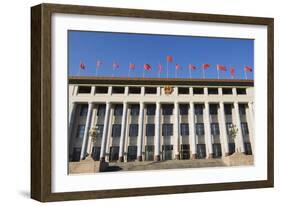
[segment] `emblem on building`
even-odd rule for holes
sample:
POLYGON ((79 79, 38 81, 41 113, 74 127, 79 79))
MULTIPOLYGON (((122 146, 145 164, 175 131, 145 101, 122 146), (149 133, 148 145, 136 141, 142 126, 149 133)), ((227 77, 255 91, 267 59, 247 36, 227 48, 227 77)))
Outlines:
POLYGON ((171 94, 173 91, 173 87, 169 86, 165 86, 164 89, 165 94, 171 94))

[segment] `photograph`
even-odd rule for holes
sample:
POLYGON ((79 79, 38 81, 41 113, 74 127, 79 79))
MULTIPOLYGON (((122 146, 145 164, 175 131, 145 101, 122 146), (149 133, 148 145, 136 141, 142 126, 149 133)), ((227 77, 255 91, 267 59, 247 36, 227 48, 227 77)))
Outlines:
POLYGON ((231 167, 252 167, 255 162, 255 101, 255 83, 254 52, 255 40, 248 38, 237 38, 138 33, 113 32, 82 30, 67 30, 67 65, 68 101, 66 107, 68 107, 68 175, 95 173, 185 169, 194 168, 231 167))

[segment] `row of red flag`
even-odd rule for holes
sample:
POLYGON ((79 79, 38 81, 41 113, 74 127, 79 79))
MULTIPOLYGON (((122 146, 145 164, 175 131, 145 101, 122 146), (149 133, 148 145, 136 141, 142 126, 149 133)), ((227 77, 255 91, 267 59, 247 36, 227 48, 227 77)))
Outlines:
MULTIPOLYGON (((227 71, 227 67, 221 64, 217 64, 216 67, 217 71, 222 71, 226 72, 227 71)), ((152 71, 152 67, 150 64, 146 63, 143 66, 144 70, 150 71, 151 69, 152 71)), ((210 64, 206 63, 205 63, 201 65, 201 68, 204 70, 208 69, 212 66, 210 64)), ((198 67, 192 64, 188 64, 187 68, 190 70, 194 70, 198 68, 198 67)), ((254 70, 249 66, 244 66, 244 72, 251 72, 254 70)), ((103 64, 102 61, 98 60, 97 59, 96 65, 96 69, 99 69, 102 65, 103 64)), ((128 69, 133 70, 137 67, 136 66, 134 63, 129 63, 128 69)), ((113 61, 112 67, 114 70, 119 68, 120 66, 118 63, 114 62, 113 61)), ((229 70, 232 77, 235 75, 235 69, 234 67, 230 67, 229 70)), ((173 62, 173 57, 171 56, 167 56, 166 61, 167 59, 167 67, 168 69, 168 64, 169 62, 173 62)), ((158 73, 161 73, 163 69, 163 68, 162 64, 158 64, 157 67, 158 73)), ((80 65, 80 69, 85 70, 86 68, 86 67, 85 63, 81 62, 80 65)), ((179 64, 175 64, 175 69, 178 70, 182 68, 183 67, 179 64)))

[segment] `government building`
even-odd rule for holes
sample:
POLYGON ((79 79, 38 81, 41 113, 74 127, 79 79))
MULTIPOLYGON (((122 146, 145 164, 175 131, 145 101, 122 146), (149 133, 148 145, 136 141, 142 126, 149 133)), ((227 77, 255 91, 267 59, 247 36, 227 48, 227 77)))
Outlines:
POLYGON ((254 80, 213 79, 149 78, 99 77, 68 77, 69 106, 68 149, 70 162, 78 162, 90 157, 96 161, 116 162, 178 160, 215 159, 223 158, 236 153, 242 153, 246 156, 253 155, 255 151, 254 142, 254 80), (90 134, 93 129, 96 133, 94 137, 90 134))

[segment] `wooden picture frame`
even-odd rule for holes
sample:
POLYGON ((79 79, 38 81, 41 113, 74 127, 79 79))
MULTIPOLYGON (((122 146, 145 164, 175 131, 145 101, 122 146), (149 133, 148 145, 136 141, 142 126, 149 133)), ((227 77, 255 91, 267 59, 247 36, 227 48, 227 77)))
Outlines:
POLYGON ((273 53, 274 21, 272 18, 249 17, 222 15, 192 13, 128 9, 99 7, 68 5, 46 4, 41 4, 31 8, 31 198, 44 202, 102 198, 168 194, 227 190, 260 188, 273 187, 274 181, 274 87, 273 53), (156 187, 125 189, 97 190, 93 191, 66 192, 56 193, 52 192, 52 176, 51 147, 52 143, 51 138, 51 124, 52 120, 51 109, 52 94, 51 89, 52 85, 51 78, 51 40, 51 33, 52 25, 51 18, 54 13, 58 13, 84 15, 91 15, 121 17, 130 17, 150 19, 156 19, 177 20, 199 22, 215 22, 237 24, 262 25, 267 27, 267 78, 268 82, 267 87, 267 101, 268 105, 267 110, 267 178, 266 180, 208 184, 182 185, 181 186, 175 185, 156 187))

